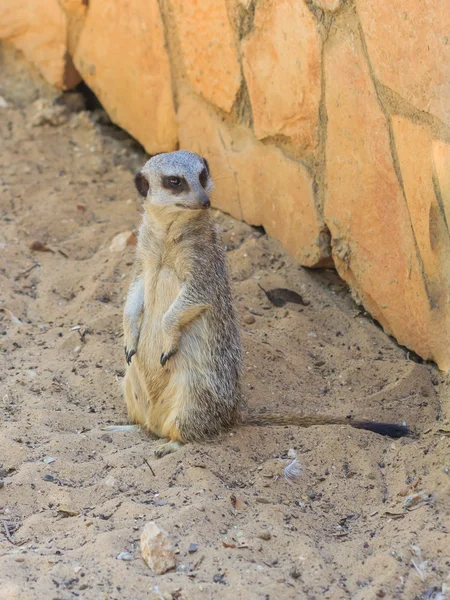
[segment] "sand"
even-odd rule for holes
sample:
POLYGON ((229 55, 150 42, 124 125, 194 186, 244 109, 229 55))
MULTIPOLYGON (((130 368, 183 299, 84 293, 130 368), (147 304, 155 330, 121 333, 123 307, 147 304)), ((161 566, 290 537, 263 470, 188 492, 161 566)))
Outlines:
POLYGON ((348 289, 333 270, 311 271, 301 268, 266 234, 214 211, 223 234, 245 346, 245 388, 249 409, 350 415, 409 424, 417 436, 396 441, 346 426, 294 427, 239 427, 208 444, 192 444, 158 461, 152 453, 161 442, 140 431, 105 433, 105 425, 128 423, 120 388, 125 367, 121 318, 135 247, 109 250, 115 235, 138 228, 141 207, 133 186, 133 171, 146 160, 139 146, 117 128, 99 123, 98 113, 62 113, 59 125, 31 126, 43 109, 32 105, 15 106, 12 102, 0 111, 0 379, 1 383, 0 488, 0 598, 11 600, 128 599, 301 599, 444 598, 449 574, 449 395, 444 376, 390 339, 352 299, 348 289), (155 576, 141 558, 138 540, 145 523, 154 520, 167 531, 176 549, 176 570, 155 576), (273 306, 260 288, 286 287, 301 294, 307 305, 273 306), (302 471, 294 481, 285 480, 283 468, 297 457, 302 471), (50 252, 32 251, 28 244, 38 241, 50 252))

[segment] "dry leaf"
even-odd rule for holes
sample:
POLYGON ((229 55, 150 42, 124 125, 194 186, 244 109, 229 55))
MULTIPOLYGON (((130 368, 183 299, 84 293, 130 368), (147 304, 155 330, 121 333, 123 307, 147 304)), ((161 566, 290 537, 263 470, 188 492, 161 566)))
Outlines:
POLYGON ((33 251, 45 252, 49 252, 54 253, 54 251, 40 241, 36 240, 28 244, 29 248, 33 251))
POLYGON ((248 508, 243 499, 232 494, 230 498, 233 506, 236 510, 244 510, 244 512, 248 508))

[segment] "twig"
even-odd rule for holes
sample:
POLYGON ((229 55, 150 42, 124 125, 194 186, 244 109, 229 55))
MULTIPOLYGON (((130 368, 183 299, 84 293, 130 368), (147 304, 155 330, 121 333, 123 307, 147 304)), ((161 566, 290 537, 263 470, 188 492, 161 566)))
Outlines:
POLYGON ((3 521, 2 520, 5 531, 6 536, 9 541, 14 545, 16 545, 16 543, 11 536, 8 526, 6 522, 7 521, 3 521))
POLYGON ((40 263, 36 262, 30 267, 24 271, 20 273, 15 277, 15 281, 19 280, 21 277, 29 273, 30 271, 39 266, 39 267, 41 266, 40 263))
POLYGON ((150 470, 153 476, 156 476, 154 471, 147 459, 144 456, 144 462, 146 463, 150 470))

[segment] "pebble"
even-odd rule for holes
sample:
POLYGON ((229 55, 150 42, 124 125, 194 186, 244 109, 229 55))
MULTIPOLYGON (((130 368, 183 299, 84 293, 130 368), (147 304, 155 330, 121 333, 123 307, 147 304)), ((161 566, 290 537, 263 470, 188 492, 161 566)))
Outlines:
POLYGON ((0 480, 0 488, 1 490, 4 486, 4 482, 1 478, 0 480))
POLYGON ((133 555, 128 552, 126 552, 124 551, 117 555, 116 559, 118 560, 127 561, 132 561, 133 559, 133 555))
POLYGON ((135 233, 131 231, 127 231, 120 233, 114 237, 108 249, 112 252, 120 252, 124 251, 126 247, 132 245, 136 245, 137 239, 135 233))
POLYGON ((194 553, 198 551, 198 544, 192 543, 191 542, 188 548, 188 553, 194 553))
POLYGON ((54 481, 54 477, 52 475, 48 474, 47 474, 43 476, 44 481, 54 482, 52 481, 54 481))
POLYGON ((103 485, 112 488, 116 487, 117 483, 117 481, 112 475, 108 475, 103 481, 103 485))
POLYGON ((249 315, 245 315, 243 321, 244 319, 244 323, 249 324, 254 324, 256 320, 254 316, 251 314, 247 314, 249 315))
POLYGON ((261 532, 257 534, 257 537, 260 539, 267 541, 269 541, 271 538, 272 537, 270 532, 266 530, 262 530, 261 532))
POLYGON ((143 558, 153 572, 158 574, 162 574, 176 566, 174 548, 169 537, 168 533, 153 521, 146 524, 141 535, 140 545, 143 558))
POLYGON ((420 492, 411 494, 406 498, 404 502, 404 506, 407 510, 411 511, 421 507, 423 505, 431 502, 432 498, 431 494, 424 492, 420 492))

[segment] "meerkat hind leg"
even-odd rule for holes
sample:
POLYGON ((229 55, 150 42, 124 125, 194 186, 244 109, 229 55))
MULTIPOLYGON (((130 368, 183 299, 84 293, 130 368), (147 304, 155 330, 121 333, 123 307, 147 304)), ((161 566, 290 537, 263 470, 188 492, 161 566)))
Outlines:
POLYGON ((175 452, 179 449, 185 444, 179 441, 170 441, 163 444, 153 451, 157 458, 162 458, 162 457, 175 452))

